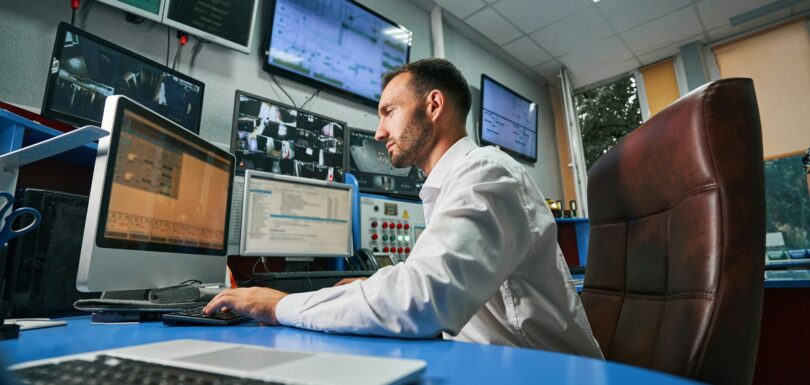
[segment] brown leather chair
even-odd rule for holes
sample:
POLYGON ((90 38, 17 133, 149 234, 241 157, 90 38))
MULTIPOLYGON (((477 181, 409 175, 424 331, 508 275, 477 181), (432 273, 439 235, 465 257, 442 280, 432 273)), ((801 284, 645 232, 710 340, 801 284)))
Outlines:
POLYGON ((591 227, 585 282, 581 297, 594 333, 607 359, 670 373, 712 383, 743 384, 752 381, 760 327, 765 245, 764 171, 760 121, 753 84, 750 79, 726 79, 710 83, 686 95, 659 113, 626 137, 597 161, 589 171, 588 194, 591 227))

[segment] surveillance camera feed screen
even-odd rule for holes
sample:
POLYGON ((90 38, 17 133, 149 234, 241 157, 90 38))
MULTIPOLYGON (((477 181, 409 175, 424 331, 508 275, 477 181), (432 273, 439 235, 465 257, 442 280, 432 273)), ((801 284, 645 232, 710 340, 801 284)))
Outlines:
POLYGON ((344 123, 330 120, 309 113, 238 93, 239 100, 235 128, 236 132, 234 153, 237 161, 237 170, 249 169, 329 181, 344 182, 344 123))
POLYGON ((52 62, 49 80, 49 93, 46 98, 43 114, 75 125, 90 124, 100 125, 106 97, 118 94, 128 96, 143 105, 195 133, 199 133, 199 120, 203 98, 203 84, 186 79, 150 64, 139 58, 123 52, 83 34, 60 29, 64 38, 52 62))
POLYGON ((356 177, 361 192, 395 194, 416 197, 419 192, 426 178, 425 174, 416 167, 396 168, 392 165, 384 142, 375 141, 373 133, 351 129, 349 135, 349 143, 350 158, 349 171, 356 177))
POLYGON ((372 101, 379 101, 382 75, 408 62, 411 36, 411 32, 392 23, 350 1, 344 0, 276 0, 272 26, 267 64, 360 96, 372 101))

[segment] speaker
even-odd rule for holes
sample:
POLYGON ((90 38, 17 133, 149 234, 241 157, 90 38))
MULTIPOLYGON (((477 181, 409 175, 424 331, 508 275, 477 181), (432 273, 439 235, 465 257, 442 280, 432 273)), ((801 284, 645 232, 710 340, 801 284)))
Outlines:
POLYGON ((15 261, 10 284, 12 290, 11 305, 6 313, 9 318, 62 316, 81 313, 73 308, 73 304, 77 299, 99 298, 101 293, 80 293, 76 288, 76 279, 88 201, 86 196, 48 190, 28 188, 19 190, 15 200, 15 207, 32 207, 42 214, 42 222, 32 231, 11 241, 8 256, 15 261))

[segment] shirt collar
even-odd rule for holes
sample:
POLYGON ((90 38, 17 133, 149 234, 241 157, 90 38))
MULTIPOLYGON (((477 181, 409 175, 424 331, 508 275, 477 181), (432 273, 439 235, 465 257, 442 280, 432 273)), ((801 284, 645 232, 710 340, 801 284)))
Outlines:
POLYGON ((433 168, 427 178, 423 186, 424 187, 439 189, 448 174, 457 162, 471 151, 477 147, 473 140, 468 136, 464 136, 451 146, 442 156, 433 168))

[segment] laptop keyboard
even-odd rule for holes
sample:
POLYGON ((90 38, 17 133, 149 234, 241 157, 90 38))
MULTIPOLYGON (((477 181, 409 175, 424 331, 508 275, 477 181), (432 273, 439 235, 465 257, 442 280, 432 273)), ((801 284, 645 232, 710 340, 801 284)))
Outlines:
POLYGON ((185 384, 204 385, 225 385, 284 384, 277 382, 268 382, 182 368, 168 366, 108 356, 100 355, 94 361, 76 360, 65 361, 58 363, 41 365, 12 371, 15 384, 37 385, 64 384, 101 385, 126 385, 130 384, 147 385, 181 385, 185 384))
POLYGON ((223 312, 219 310, 209 315, 203 313, 204 306, 200 306, 187 309, 181 311, 164 314, 162 317, 164 324, 175 325, 200 324, 201 325, 232 325, 248 321, 252 318, 235 311, 223 312))

